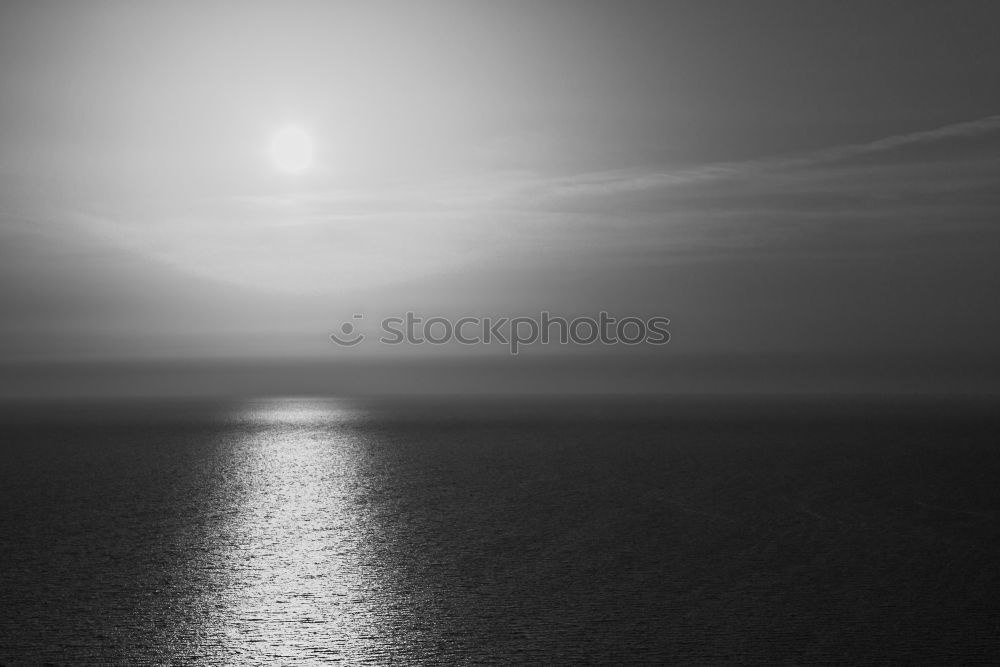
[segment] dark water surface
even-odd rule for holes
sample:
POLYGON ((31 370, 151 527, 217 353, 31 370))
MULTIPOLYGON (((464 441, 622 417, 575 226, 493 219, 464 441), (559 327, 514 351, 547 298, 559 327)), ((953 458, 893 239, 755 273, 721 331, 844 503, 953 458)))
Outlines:
POLYGON ((1000 416, 988 410, 878 404, 668 402, 637 405, 586 403, 400 403, 305 399, 208 403, 5 406, 0 423, 0 664, 118 664, 511 663, 708 663, 905 662, 995 665, 1000 658, 1000 416))

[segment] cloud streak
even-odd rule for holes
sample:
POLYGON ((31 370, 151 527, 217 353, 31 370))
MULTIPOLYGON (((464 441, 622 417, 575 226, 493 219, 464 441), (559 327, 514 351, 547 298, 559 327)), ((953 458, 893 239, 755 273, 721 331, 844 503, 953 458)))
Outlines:
POLYGON ((555 180, 548 186, 552 195, 559 196, 615 194, 702 183, 734 178, 743 178, 763 173, 815 167, 891 151, 912 146, 920 146, 955 139, 972 137, 1000 131, 1000 113, 974 120, 951 124, 928 130, 892 135, 867 142, 847 144, 805 153, 714 164, 674 171, 643 171, 629 170, 585 175, 555 180))

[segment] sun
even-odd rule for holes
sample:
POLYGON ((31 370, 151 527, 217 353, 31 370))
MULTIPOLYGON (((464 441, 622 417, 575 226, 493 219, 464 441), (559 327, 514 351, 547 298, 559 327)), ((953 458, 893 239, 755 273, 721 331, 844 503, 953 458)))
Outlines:
POLYGON ((303 172, 309 168, 313 160, 314 148, 313 142, 310 136, 300 128, 292 126, 288 126, 279 130, 274 136, 271 143, 271 157, 274 164, 277 168, 285 173, 294 174, 303 172))

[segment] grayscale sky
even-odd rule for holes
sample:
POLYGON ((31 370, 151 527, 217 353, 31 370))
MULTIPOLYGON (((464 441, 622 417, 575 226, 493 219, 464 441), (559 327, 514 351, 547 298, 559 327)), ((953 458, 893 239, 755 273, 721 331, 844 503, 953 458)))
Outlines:
MULTIPOLYGON (((994 392, 1000 384, 1000 309, 1000 2, 794 2, 36 2, 0 4, 0 361, 8 365, 57 364, 313 360, 390 363, 401 350, 343 350, 331 344, 326 335, 357 312, 371 320, 411 310, 430 315, 611 314, 670 317, 671 344, 627 353, 630 363, 661 365, 671 382, 643 381, 638 389, 679 391, 705 386, 795 391, 804 381, 817 390, 905 389, 994 392), (284 173, 269 154, 276 131, 291 124, 314 142, 314 162, 300 174, 284 173)), ((623 349, 568 350, 532 349, 533 356, 587 355, 580 367, 611 368, 623 349)), ((490 350, 453 351, 470 366, 490 350)), ((406 355, 446 354, 418 347, 406 355)))

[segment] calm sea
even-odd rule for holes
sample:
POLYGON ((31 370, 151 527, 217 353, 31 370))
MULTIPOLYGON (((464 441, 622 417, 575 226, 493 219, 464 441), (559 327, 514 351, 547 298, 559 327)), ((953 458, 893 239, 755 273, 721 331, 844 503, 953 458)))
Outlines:
POLYGON ((0 664, 62 664, 575 663, 997 663, 1000 656, 1000 414, 987 409, 935 403, 756 401, 565 402, 373 401, 291 399, 223 402, 6 405, 0 418, 0 664))

